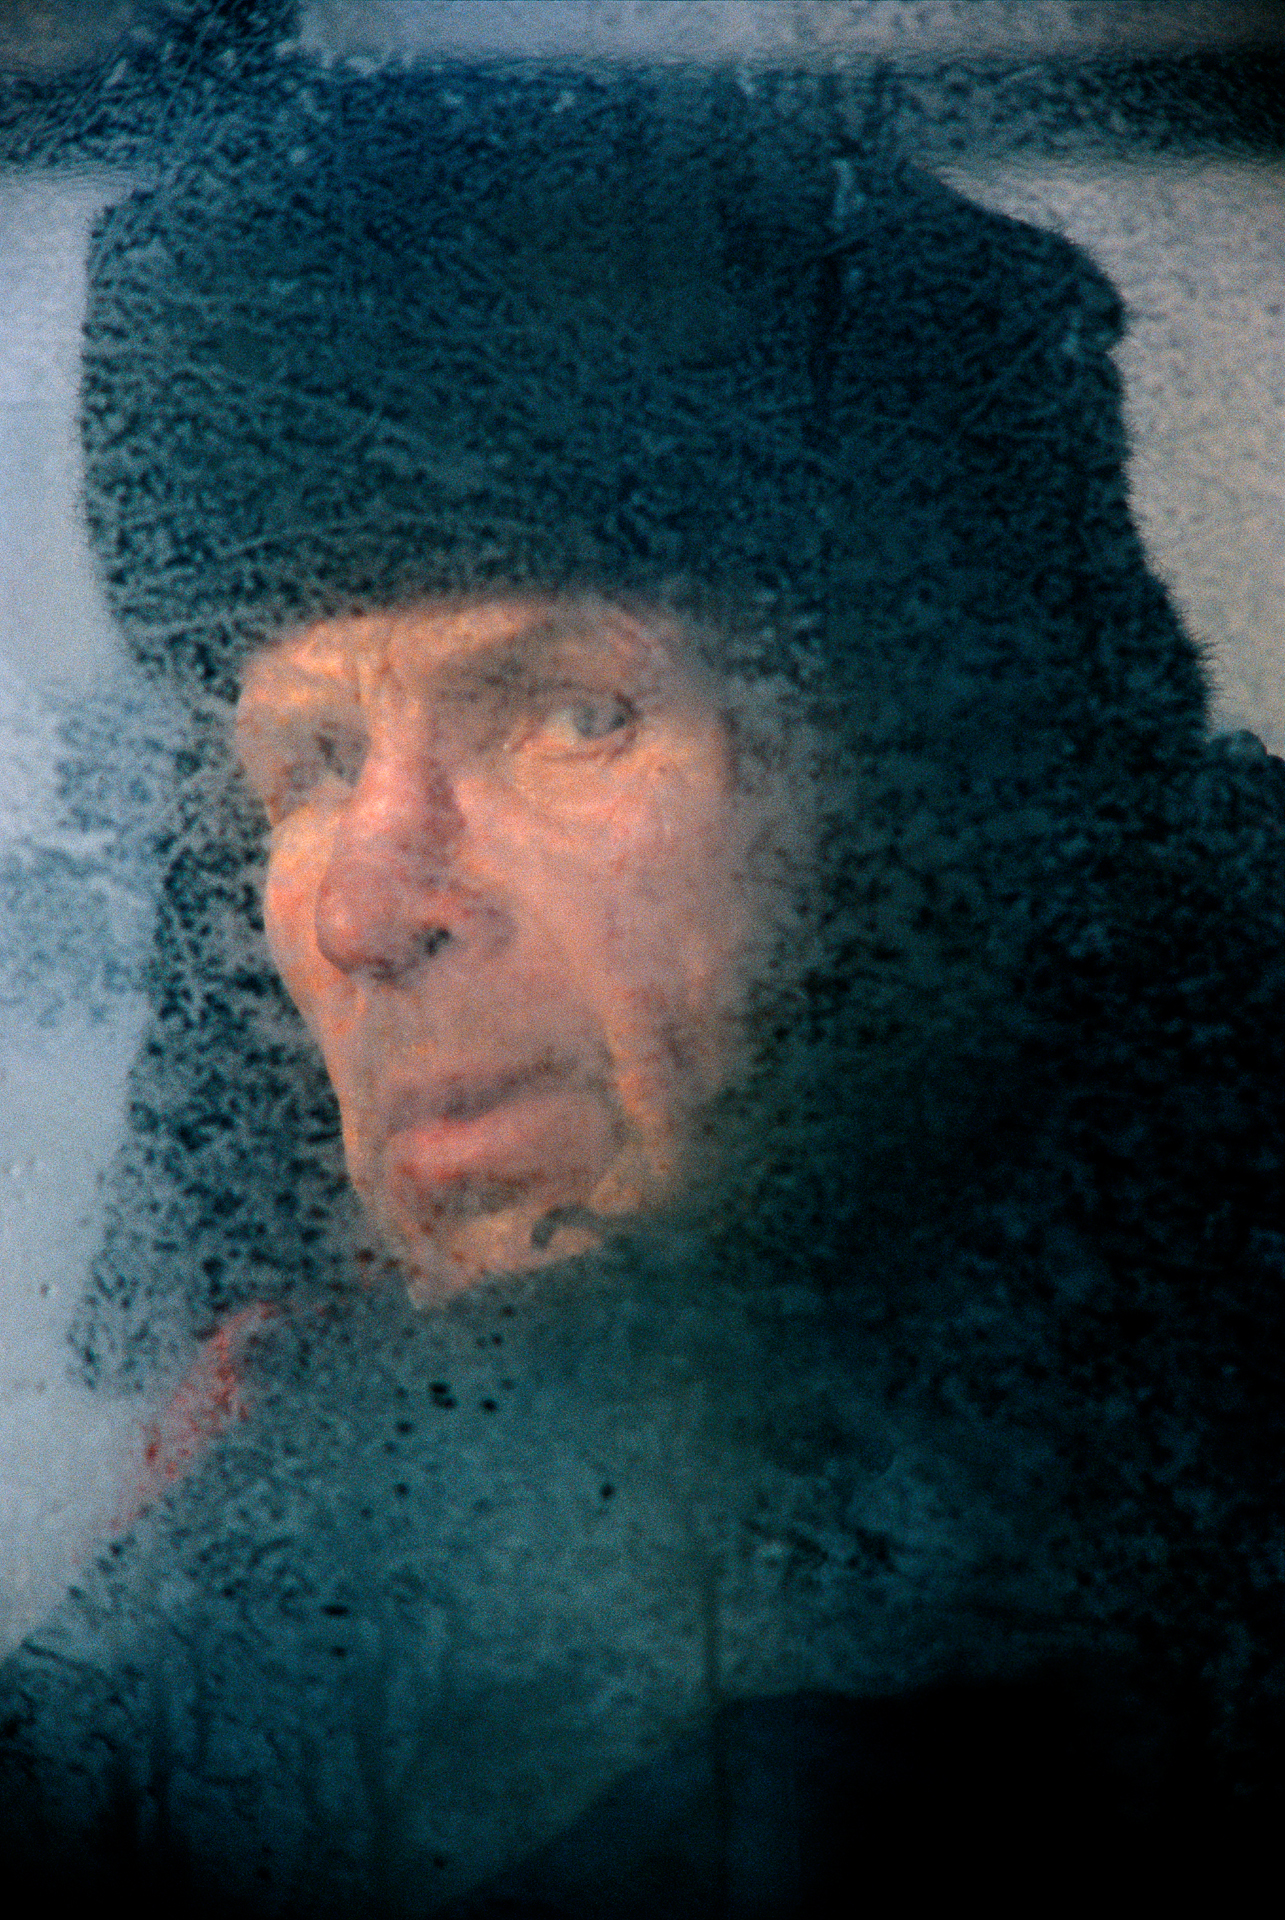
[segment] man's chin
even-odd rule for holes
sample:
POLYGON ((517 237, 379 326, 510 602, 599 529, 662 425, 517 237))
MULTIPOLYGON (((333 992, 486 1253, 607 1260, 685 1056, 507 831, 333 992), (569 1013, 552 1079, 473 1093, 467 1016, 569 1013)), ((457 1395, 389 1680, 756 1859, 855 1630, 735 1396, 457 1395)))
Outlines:
POLYGON ((412 1297, 423 1303, 442 1300, 496 1276, 524 1274, 586 1254, 601 1245, 612 1224, 648 1212, 665 1200, 673 1184, 657 1153, 647 1153, 640 1141, 631 1140, 592 1173, 584 1165, 519 1173, 477 1168, 460 1177, 427 1179, 406 1157, 382 1156, 362 1177, 354 1169, 354 1183, 390 1252, 406 1274, 412 1297))
POLYGON ((405 1273, 409 1295, 417 1305, 432 1305, 496 1277, 525 1274, 589 1252, 601 1244, 605 1222, 580 1204, 548 1205, 526 1197, 516 1204, 496 1191, 451 1194, 449 1201, 433 1211, 432 1224, 385 1216, 381 1223, 384 1237, 405 1273))

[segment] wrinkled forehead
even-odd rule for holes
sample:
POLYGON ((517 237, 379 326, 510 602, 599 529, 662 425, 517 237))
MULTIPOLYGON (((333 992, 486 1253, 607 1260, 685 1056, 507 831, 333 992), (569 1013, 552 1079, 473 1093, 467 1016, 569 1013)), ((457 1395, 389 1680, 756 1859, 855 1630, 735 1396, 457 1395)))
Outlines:
POLYGON ((533 675, 564 670, 625 676, 638 691, 675 691, 680 685, 692 694, 713 697, 717 684, 691 637, 663 613, 631 611, 594 599, 524 593, 429 601, 375 613, 325 619, 284 636, 251 655, 242 675, 241 709, 268 708, 310 686, 340 692, 364 705, 386 691, 420 699, 523 681, 533 675))

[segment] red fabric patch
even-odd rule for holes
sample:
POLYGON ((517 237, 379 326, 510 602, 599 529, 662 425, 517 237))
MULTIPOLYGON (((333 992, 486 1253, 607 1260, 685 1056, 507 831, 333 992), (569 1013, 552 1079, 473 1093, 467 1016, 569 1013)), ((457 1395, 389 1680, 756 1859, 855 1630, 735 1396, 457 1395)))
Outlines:
POLYGON ((234 1423, 247 1417, 250 1410, 243 1383, 243 1363, 249 1345, 280 1310, 261 1302, 234 1313, 200 1348, 194 1361, 162 1412, 145 1428, 141 1456, 132 1482, 124 1491, 114 1521, 115 1530, 125 1532, 154 1501, 196 1464, 212 1443, 234 1423))

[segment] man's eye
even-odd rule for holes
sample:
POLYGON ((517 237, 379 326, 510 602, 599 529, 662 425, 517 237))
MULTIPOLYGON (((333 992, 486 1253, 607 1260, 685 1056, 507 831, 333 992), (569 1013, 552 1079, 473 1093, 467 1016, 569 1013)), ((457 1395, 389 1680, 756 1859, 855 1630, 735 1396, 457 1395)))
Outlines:
POLYGON ((359 776, 364 758, 364 747, 356 736, 348 733, 330 730, 319 730, 314 737, 314 751, 320 771, 334 775, 347 784, 354 784, 359 776))
POLYGON ((622 743, 636 717, 631 703, 619 695, 577 691, 550 703, 527 737, 537 748, 556 754, 581 752, 607 742, 622 743))
POLYGON ((272 785, 268 803, 271 818, 278 822, 305 802, 322 780, 332 775, 347 785, 353 785, 359 776, 364 757, 363 747, 357 736, 327 728, 317 730, 300 743, 297 750, 283 757, 272 785))

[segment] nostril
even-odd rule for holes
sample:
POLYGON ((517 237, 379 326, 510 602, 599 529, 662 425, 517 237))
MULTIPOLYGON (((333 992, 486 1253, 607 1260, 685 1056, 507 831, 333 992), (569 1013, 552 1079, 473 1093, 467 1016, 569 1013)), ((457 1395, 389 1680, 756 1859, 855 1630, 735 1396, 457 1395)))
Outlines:
POLYGON ((449 928, 436 926, 415 934, 396 956, 383 955, 363 962, 363 969, 375 980, 382 982, 394 982, 400 979, 422 959, 430 959, 451 941, 453 936, 449 928))

